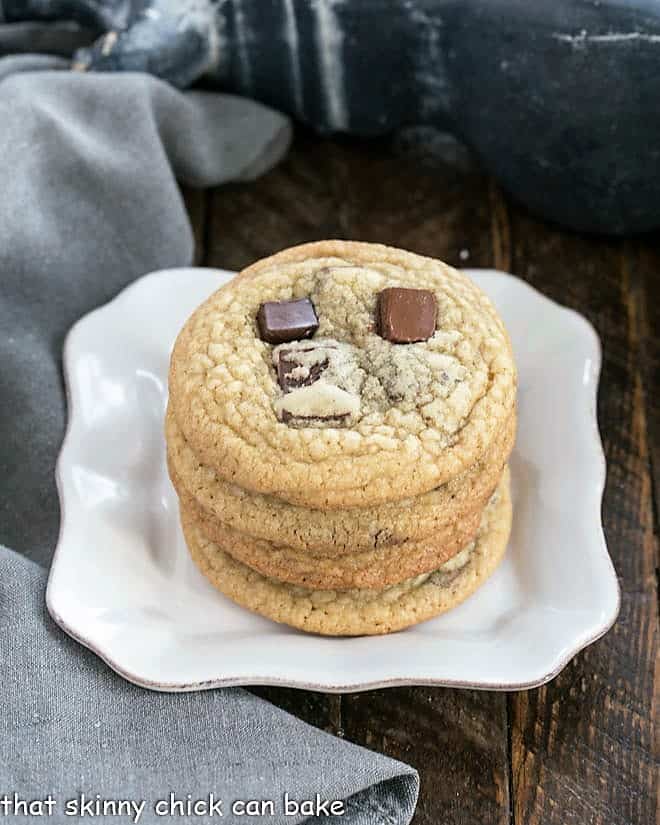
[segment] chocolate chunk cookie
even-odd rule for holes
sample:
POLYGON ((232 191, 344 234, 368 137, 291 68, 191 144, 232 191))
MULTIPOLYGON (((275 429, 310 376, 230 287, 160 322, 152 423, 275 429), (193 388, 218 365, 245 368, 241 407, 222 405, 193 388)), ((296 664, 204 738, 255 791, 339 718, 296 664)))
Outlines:
POLYGON ((334 556, 398 547, 401 555, 409 542, 446 532, 448 527, 460 523, 474 508, 482 508, 496 487, 512 448, 515 435, 515 415, 511 415, 485 455, 464 473, 435 489, 414 498, 345 510, 324 510, 292 505, 274 496, 249 492, 220 478, 213 469, 202 464, 184 438, 170 409, 166 421, 168 463, 173 484, 181 497, 194 500, 200 519, 214 520, 227 530, 248 535, 254 539, 288 547, 295 551, 334 556))
POLYGON ((199 527, 186 511, 182 510, 182 521, 185 537, 194 562, 214 586, 237 603, 268 618, 311 632, 334 636, 372 635, 393 632, 428 619, 448 610, 465 600, 491 575, 504 554, 511 526, 511 506, 507 473, 497 493, 484 511, 477 537, 446 563, 434 571, 407 579, 397 584, 378 589, 316 590, 290 584, 264 575, 235 559, 206 537, 199 527))
POLYGON ((170 403, 177 425, 199 461, 227 483, 299 506, 322 510, 364 507, 422 495, 470 469, 489 449, 511 415, 515 405, 516 373, 506 330, 489 300, 465 275, 436 260, 378 245, 328 240, 291 249, 254 264, 208 299, 190 318, 178 338, 170 361, 170 403))

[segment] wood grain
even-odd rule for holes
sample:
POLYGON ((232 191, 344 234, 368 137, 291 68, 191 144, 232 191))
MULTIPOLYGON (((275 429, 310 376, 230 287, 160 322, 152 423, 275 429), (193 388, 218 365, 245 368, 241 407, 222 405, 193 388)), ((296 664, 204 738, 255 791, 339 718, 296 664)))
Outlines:
POLYGON ((634 323, 639 331, 638 342, 641 373, 654 491, 656 534, 659 520, 660 494, 660 301, 656 298, 660 287, 660 236, 642 241, 628 241, 625 246, 624 261, 626 277, 629 285, 631 310, 634 314, 634 323))
POLYGON ((641 332, 638 301, 631 279, 630 248, 622 242, 583 238, 548 227, 511 206, 512 268, 547 295, 584 313, 599 331, 603 345, 603 362, 599 398, 599 422, 608 462, 608 477, 603 508, 605 531, 622 589, 622 611, 618 622, 608 635, 578 656, 554 681, 544 688, 512 695, 510 701, 512 736, 512 781, 515 822, 530 825, 639 824, 654 822, 657 769, 654 753, 654 670, 658 647, 657 599, 651 480, 642 379, 641 332))
POLYGON ((333 143, 300 135, 294 149, 278 167, 253 183, 228 186, 212 191, 209 208, 209 228, 206 258, 209 265, 237 270, 254 261, 285 247, 325 237, 342 237, 340 214, 342 201, 337 169, 341 149, 333 143))
POLYGON ((208 228, 208 205, 210 198, 209 193, 205 190, 182 187, 182 194, 192 227, 194 240, 194 250, 193 265, 198 266, 204 265, 206 253, 208 228))
POLYGON ((506 825, 510 820, 509 779, 506 703, 504 694, 420 687, 382 690, 343 697, 344 730, 349 739, 413 765, 420 772, 421 790, 414 822, 418 825, 437 825, 441 823, 459 823, 463 825, 506 825))
POLYGON ((599 419, 610 469, 604 503, 605 529, 623 591, 622 617, 606 637, 583 652, 548 687, 509 695, 426 688, 391 689, 341 697, 276 688, 254 688, 256 692, 319 727, 411 763, 421 772, 422 788, 415 824, 434 825, 516 823, 520 825, 646 825, 654 821, 657 759, 654 740, 655 670, 658 648, 656 560, 657 545, 653 507, 652 462, 658 501, 658 393, 660 313, 652 297, 653 277, 660 267, 660 244, 655 240, 621 242, 575 236, 529 217, 469 163, 426 162, 388 141, 322 140, 300 132, 286 161, 257 182, 215 189, 206 196, 187 192, 198 248, 198 262, 237 270, 254 260, 289 245, 333 236, 389 243, 439 257, 459 266, 491 266, 512 270, 551 297, 586 314, 599 331, 604 347, 599 419))

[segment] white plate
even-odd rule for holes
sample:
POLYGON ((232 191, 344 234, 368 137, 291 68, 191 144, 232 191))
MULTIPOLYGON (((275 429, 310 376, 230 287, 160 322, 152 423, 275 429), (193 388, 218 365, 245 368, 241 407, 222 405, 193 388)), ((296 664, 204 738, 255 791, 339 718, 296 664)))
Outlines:
POLYGON ((207 583, 189 559, 178 523, 176 497, 166 472, 162 421, 166 403, 169 352, 178 331, 192 309, 229 278, 231 273, 203 269, 179 269, 152 273, 133 284, 110 303, 86 316, 72 328, 65 344, 64 363, 69 396, 69 426, 56 471, 62 511, 61 531, 47 589, 47 606, 56 623, 130 681, 158 690, 183 691, 242 684, 277 684, 329 691, 353 691, 400 684, 434 684, 511 690, 538 685, 554 677, 577 652, 609 630, 619 611, 619 585, 605 545, 600 516, 605 466, 596 420, 596 395, 601 353, 597 335, 583 316, 557 305, 512 275, 484 270, 470 273, 495 302, 510 331, 519 370, 519 432, 511 461, 515 524, 505 560, 487 584, 453 612, 391 636, 336 639, 308 635, 256 616, 230 602, 207 583))

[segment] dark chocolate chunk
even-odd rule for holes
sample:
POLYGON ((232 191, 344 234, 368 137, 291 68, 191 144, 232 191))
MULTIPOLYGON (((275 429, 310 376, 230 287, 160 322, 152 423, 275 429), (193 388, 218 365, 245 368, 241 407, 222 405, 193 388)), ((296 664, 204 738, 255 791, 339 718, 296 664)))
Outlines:
POLYGON ((437 302, 434 294, 428 290, 393 287, 381 291, 378 296, 376 312, 377 316, 377 328, 380 336, 393 343, 412 343, 426 340, 434 334, 437 314, 437 302))
POLYGON ((325 416, 316 415, 310 416, 295 415, 287 410, 282 410, 280 419, 283 423, 292 424, 296 424, 300 426, 304 426, 310 424, 341 424, 349 418, 350 413, 341 413, 325 416))
POLYGON ((329 363, 327 357, 317 362, 305 365, 299 355, 312 351, 314 346, 304 348, 279 350, 277 354, 277 372, 279 385, 286 394, 296 388, 310 385, 316 382, 329 363))
POLYGON ((257 322, 262 340, 272 344, 278 344, 311 337, 318 328, 319 322, 313 305, 309 297, 297 300, 278 302, 266 302, 260 306, 257 317, 257 322))

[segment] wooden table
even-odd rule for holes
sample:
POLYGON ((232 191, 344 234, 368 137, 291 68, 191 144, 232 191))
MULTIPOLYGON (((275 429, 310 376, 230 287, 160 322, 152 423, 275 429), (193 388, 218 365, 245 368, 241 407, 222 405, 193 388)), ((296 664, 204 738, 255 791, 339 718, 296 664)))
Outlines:
POLYGON ((513 202, 462 153, 455 162, 427 156, 413 145, 395 141, 324 140, 300 133, 286 161, 256 182, 185 194, 196 235, 198 264, 236 269, 284 247, 327 237, 383 242, 442 259, 456 266, 493 267, 516 273, 550 297, 587 315, 598 331, 605 349, 599 400, 599 420, 608 463, 608 478, 603 507, 605 530, 622 589, 622 609, 615 627, 601 640, 585 650, 547 687, 509 694, 435 688, 402 688, 339 696, 284 689, 254 688, 258 693, 314 725, 412 764, 421 774, 421 794, 414 822, 418 825, 492 825, 652 824, 656 816, 657 753, 654 749, 654 671, 658 650, 658 614, 656 573, 657 503, 660 499, 660 415, 657 402, 660 383, 660 314, 657 289, 651 288, 660 268, 660 244, 657 237, 626 241, 579 236, 540 221, 513 202))

